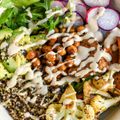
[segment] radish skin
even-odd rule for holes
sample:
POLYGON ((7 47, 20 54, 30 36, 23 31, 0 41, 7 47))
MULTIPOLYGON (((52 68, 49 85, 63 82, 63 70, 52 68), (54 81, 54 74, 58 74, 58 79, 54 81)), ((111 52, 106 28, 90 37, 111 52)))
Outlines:
POLYGON ((86 19, 87 24, 90 19, 95 17, 98 13, 100 8, 103 8, 101 7, 92 7, 94 8, 90 8, 87 12, 86 19))
POLYGON ((85 5, 83 4, 76 4, 76 11, 85 19, 87 14, 87 10, 85 5))
POLYGON ((110 0, 83 0, 86 5, 91 7, 102 6, 100 7, 105 7, 109 5, 110 4, 110 0))
POLYGON ((79 26, 84 24, 84 21, 82 17, 79 13, 76 12, 76 20, 74 24, 75 27, 79 26))
POLYGON ((119 20, 119 14, 114 10, 109 8, 105 9, 104 7, 94 7, 90 9, 87 14, 86 18, 86 22, 89 23, 89 22, 95 20, 94 19, 98 20, 96 21, 99 27, 104 30, 111 30, 115 28, 118 24, 119 20), (96 18, 97 15, 100 11, 101 11, 101 12, 102 14, 96 18), (103 9, 100 8, 104 8, 103 13, 101 10, 103 9), (93 20, 91 20, 92 18, 93 20))

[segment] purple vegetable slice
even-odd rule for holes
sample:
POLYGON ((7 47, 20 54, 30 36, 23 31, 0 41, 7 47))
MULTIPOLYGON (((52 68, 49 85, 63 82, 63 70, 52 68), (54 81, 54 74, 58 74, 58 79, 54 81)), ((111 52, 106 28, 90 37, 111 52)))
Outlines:
POLYGON ((83 0, 85 4, 91 7, 95 7, 98 6, 105 7, 109 5, 110 1, 111 0, 83 0))
POLYGON ((98 23, 99 27, 105 30, 112 30, 113 29, 118 25, 119 21, 119 14, 114 10, 109 8, 108 7, 105 11, 104 15, 102 16, 98 19, 98 23))
POLYGON ((79 14, 85 19, 86 18, 87 10, 85 5, 83 4, 76 4, 76 9, 79 14))
POLYGON ((62 2, 58 1, 53 1, 51 4, 51 8, 57 8, 55 7, 60 8, 64 8, 64 4, 63 6, 62 2))
POLYGON ((86 21, 88 24, 88 22, 92 17, 93 19, 95 15, 96 16, 98 12, 98 8, 100 7, 92 7, 94 8, 90 8, 87 13, 86 17, 86 21))
POLYGON ((76 20, 74 24, 75 27, 79 26, 84 24, 84 21, 82 17, 79 13, 76 12, 76 20))

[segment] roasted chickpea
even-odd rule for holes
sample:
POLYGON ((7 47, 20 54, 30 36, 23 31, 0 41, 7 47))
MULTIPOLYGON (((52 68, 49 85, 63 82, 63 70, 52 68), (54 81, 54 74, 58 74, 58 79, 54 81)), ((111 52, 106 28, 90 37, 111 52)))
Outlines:
POLYGON ((40 60, 37 58, 36 58, 32 64, 34 68, 39 68, 41 64, 40 60))
POLYGON ((68 74, 70 75, 74 75, 76 73, 77 69, 77 67, 73 66, 75 67, 70 67, 67 71, 68 74))
POLYGON ((108 64, 110 64, 103 58, 101 58, 98 64, 99 65, 99 69, 103 70, 104 68, 108 68, 108 64))
POLYGON ((70 32, 71 33, 75 32, 75 28, 73 27, 71 27, 70 32))
POLYGON ((52 72, 55 73, 59 70, 56 68, 55 69, 54 68, 52 72))
POLYGON ((54 53, 55 52, 49 52, 51 53, 47 53, 45 57, 48 62, 54 63, 56 59, 56 57, 54 53))
POLYGON ((51 51, 52 49, 52 47, 47 45, 44 45, 42 48, 42 52, 46 53, 51 51))
POLYGON ((114 79, 115 87, 120 90, 120 72, 116 73, 115 73, 113 77, 114 77, 114 79))
POLYGON ((65 33, 66 32, 66 28, 64 27, 60 29, 60 32, 65 33))
POLYGON ((67 48, 66 50, 68 54, 73 54, 77 52, 77 47, 73 45, 72 45, 68 47, 67 48))
POLYGON ((60 73, 57 77, 57 79, 60 79, 62 75, 60 73))
POLYGON ((85 27, 84 26, 81 26, 77 27, 77 32, 79 32, 83 30, 84 30, 85 27))
POLYGON ((74 46, 79 47, 80 46, 80 42, 76 42, 75 41, 74 46))
POLYGON ((64 56, 66 54, 66 50, 62 47, 61 46, 57 46, 56 49, 57 51, 60 56, 64 56))
POLYGON ((50 46, 54 45, 57 40, 57 38, 52 38, 54 39, 49 40, 49 45, 52 45, 50 46))
POLYGON ((120 37, 116 37, 117 42, 118 46, 119 50, 120 48, 120 37))
POLYGON ((119 53, 118 54, 119 58, 118 56, 118 62, 120 65, 120 37, 117 37, 116 39, 117 41, 119 53))
POLYGON ((66 66, 65 64, 59 63, 60 64, 60 68, 59 66, 58 70, 63 71, 65 71, 67 67, 66 66))
POLYGON ((72 67, 74 64, 73 58, 69 56, 67 56, 65 60, 68 61, 66 64, 67 67, 72 67))
POLYGON ((30 60, 36 57, 37 56, 37 52, 33 50, 31 50, 27 53, 26 57, 29 61, 30 60))
POLYGON ((106 83, 107 82, 103 79, 99 79, 97 80, 93 79, 92 82, 94 86, 98 89, 101 89, 106 83))

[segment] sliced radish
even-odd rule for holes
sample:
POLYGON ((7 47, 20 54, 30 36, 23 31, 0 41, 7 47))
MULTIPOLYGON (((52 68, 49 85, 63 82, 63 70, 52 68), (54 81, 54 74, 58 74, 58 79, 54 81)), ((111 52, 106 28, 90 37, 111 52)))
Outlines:
POLYGON ((68 2, 68 0, 57 0, 61 2, 62 2, 63 5, 66 6, 68 2))
POLYGON ((83 0, 75 0, 75 3, 85 5, 82 1, 83 0))
POLYGON ((86 16, 86 20, 87 24, 88 22, 91 18, 93 18, 98 14, 99 10, 100 7, 94 7, 90 9, 89 9, 86 16))
POLYGON ((86 18, 87 10, 85 5, 83 4, 76 4, 76 11, 85 19, 86 18))
POLYGON ((82 16, 78 13, 76 11, 76 20, 74 24, 75 27, 85 24, 84 23, 82 16))
POLYGON ((108 8, 104 11, 106 12, 102 15, 104 16, 101 16, 98 20, 98 24, 100 27, 101 28, 105 30, 111 30, 117 26, 119 22, 119 15, 115 10, 108 8))
POLYGON ((57 8, 55 7, 60 8, 64 8, 64 4, 63 6, 62 2, 58 1, 53 1, 51 4, 51 8, 57 8))
POLYGON ((105 7, 109 5, 110 1, 111 0, 83 0, 85 4, 91 7, 100 6, 105 7))

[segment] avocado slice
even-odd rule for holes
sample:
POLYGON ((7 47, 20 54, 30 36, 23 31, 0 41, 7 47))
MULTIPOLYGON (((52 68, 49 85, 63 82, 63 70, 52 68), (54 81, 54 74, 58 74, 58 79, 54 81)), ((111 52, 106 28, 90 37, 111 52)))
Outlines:
POLYGON ((36 35, 32 35, 30 38, 30 39, 32 43, 37 42, 43 39, 45 39, 46 35, 44 34, 40 34, 36 35))
POLYGON ((17 65, 15 60, 11 57, 11 58, 8 59, 4 61, 3 62, 4 67, 11 73, 15 72, 16 68, 17 70, 17 65))
POLYGON ((11 75, 4 67, 2 63, 0 63, 0 79, 9 78, 11 77, 11 75))
POLYGON ((21 66, 19 65, 22 65, 26 63, 26 61, 25 57, 21 54, 18 54, 14 57, 10 57, 6 60, 3 61, 3 64, 6 69, 11 73, 14 73, 17 68, 21 66))

